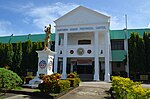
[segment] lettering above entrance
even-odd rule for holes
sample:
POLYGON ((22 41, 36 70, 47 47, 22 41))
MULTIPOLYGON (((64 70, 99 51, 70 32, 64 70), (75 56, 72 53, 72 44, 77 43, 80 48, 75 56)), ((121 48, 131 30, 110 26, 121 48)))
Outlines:
POLYGON ((106 30, 107 29, 106 26, 94 26, 96 27, 92 26, 94 27, 90 26, 88 27, 79 27, 65 28, 61 28, 57 29, 57 32, 70 32, 83 31, 96 30, 106 30))

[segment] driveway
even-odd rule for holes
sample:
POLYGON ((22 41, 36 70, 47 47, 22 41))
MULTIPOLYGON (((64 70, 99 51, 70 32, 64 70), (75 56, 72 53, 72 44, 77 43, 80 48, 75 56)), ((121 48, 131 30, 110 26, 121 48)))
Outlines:
POLYGON ((57 99, 111 99, 110 97, 110 93, 109 95, 108 91, 111 86, 111 83, 101 82, 81 82, 79 87, 78 87, 75 89, 64 95, 57 99))

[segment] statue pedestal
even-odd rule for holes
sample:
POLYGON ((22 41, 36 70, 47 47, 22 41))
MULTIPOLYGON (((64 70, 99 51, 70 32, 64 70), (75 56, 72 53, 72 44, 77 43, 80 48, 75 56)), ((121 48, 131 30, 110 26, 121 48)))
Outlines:
POLYGON ((52 72, 53 66, 53 61, 55 52, 54 52, 47 48, 48 49, 45 49, 41 51, 36 51, 38 54, 38 69, 37 74, 35 78, 29 81, 29 85, 31 85, 31 87, 38 87, 39 84, 43 82, 42 81, 39 77, 42 75, 50 75, 54 73, 52 72))

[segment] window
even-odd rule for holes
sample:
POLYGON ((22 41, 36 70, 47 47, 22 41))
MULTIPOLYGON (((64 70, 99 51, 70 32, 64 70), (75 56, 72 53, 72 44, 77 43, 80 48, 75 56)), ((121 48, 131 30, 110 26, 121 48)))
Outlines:
POLYGON ((124 40, 111 40, 111 49, 114 50, 124 50, 124 40))
POLYGON ((78 45, 86 45, 91 44, 91 40, 78 40, 78 45))

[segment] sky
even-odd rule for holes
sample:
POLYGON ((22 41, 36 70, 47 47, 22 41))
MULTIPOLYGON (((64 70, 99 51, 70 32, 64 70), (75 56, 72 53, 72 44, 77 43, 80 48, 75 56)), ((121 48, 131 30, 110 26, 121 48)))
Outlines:
POLYGON ((135 28, 133 29, 144 28, 150 28, 150 1, 148 0, 0 0, 0 36, 9 36, 13 34, 14 35, 20 35, 37 34, 44 33, 43 31, 45 26, 49 24, 52 24, 52 31, 54 34, 55 30, 54 25, 55 27, 54 21, 60 17, 67 13, 73 9, 81 5, 106 15, 110 16, 110 29, 113 30, 120 29, 124 29, 125 27, 125 13, 127 16, 128 28, 130 29, 135 28))

